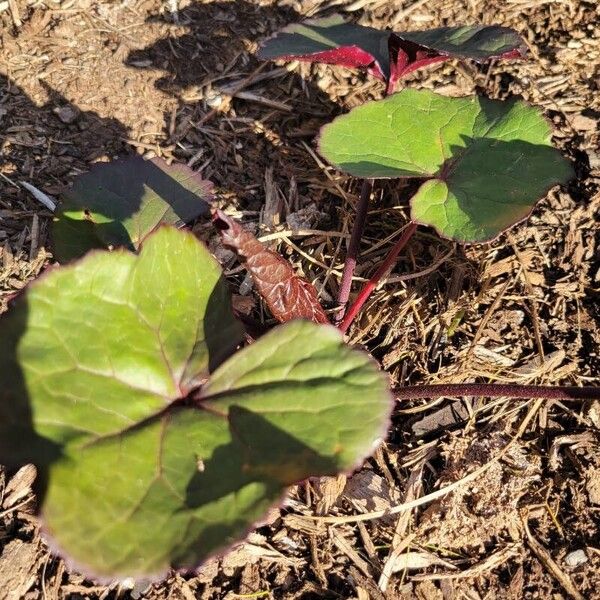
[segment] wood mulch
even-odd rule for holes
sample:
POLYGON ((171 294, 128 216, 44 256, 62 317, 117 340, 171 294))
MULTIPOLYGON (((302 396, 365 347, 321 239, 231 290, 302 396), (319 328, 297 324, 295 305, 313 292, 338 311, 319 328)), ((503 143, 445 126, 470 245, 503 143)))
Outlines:
MULTIPOLYGON (((554 128, 554 142, 574 164, 578 177, 565 189, 553 189, 527 222, 488 244, 461 249, 421 228, 389 278, 374 295, 350 333, 350 341, 368 348, 397 384, 459 382, 481 378, 500 382, 597 385, 600 377, 600 129, 600 8, 595 1, 481 0, 297 0, 181 1, 0 0, 0 309, 52 260, 48 232, 51 215, 20 183, 29 183, 54 198, 92 163, 132 153, 190 164, 217 184, 219 206, 250 224, 315 284, 325 305, 330 307, 339 283, 345 245, 360 184, 321 163, 313 142, 320 126, 338 114, 382 94, 382 84, 347 70, 307 64, 261 65, 253 56, 258 41, 288 22, 338 11, 373 26, 414 29, 479 22, 512 26, 528 41, 529 61, 484 65, 447 63, 413 74, 405 84, 428 87, 449 95, 481 93, 497 99, 516 95, 543 107, 554 128)), ((571 403, 466 398, 398 404, 388 442, 353 476, 314 480, 292 490, 289 501, 243 543, 192 574, 175 574, 161 583, 128 580, 105 587, 67 570, 61 559, 49 554, 33 516, 32 471, 0 472, 0 600, 78 598, 109 599, 380 598, 600 598, 600 404, 591 402, 571 403), (437 492, 436 497, 408 510, 402 505, 437 492)), ((369 276, 407 219, 407 187, 394 182, 378 185, 369 216, 357 281, 369 276)), ((223 263, 238 301, 258 318, 268 318, 232 254, 220 248, 207 222, 194 225, 223 263)))

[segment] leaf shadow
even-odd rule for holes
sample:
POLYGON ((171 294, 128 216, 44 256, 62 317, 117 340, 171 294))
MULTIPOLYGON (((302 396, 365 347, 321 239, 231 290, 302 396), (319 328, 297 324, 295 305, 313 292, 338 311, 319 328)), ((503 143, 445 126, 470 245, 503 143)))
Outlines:
POLYGON ((506 141, 487 137, 474 138, 462 135, 462 145, 450 147, 452 158, 445 161, 440 170, 439 177, 448 186, 448 190, 455 199, 462 218, 468 220, 470 227, 483 233, 483 237, 472 241, 486 241, 494 238, 515 224, 529 217, 539 201, 543 199, 553 186, 566 183, 573 175, 571 164, 552 146, 517 140, 506 141))
MULTIPOLYGON (((38 89, 31 88, 32 96, 17 86, 9 76, 0 73, 0 121, 3 127, 2 172, 8 177, 0 180, 2 189, 2 206, 12 213, 0 224, 0 228, 13 248, 23 246, 20 236, 24 235, 30 223, 31 207, 38 214, 43 209, 18 185, 22 181, 31 184, 55 197, 68 187, 76 173, 87 170, 89 163, 124 151, 126 147, 124 141, 128 136, 127 128, 117 119, 103 117, 93 111, 82 111, 59 92, 40 79, 38 89)), ((47 238, 47 223, 43 219, 40 224, 39 246, 45 245, 47 238)))
POLYGON ((257 496, 256 505, 245 509, 257 514, 233 520, 229 518, 218 524, 203 527, 192 548, 185 548, 186 560, 190 560, 189 553, 197 553, 196 560, 204 560, 212 551, 227 552, 227 547, 223 543, 234 543, 266 516, 266 510, 280 500, 286 488, 307 478, 337 474, 341 468, 332 457, 324 456, 271 422, 263 415, 234 404, 230 406, 227 417, 231 441, 216 448, 208 459, 203 462, 201 469, 192 476, 186 490, 184 511, 194 511, 230 495, 239 493, 255 484, 261 487, 261 493, 257 496))
MULTIPOLYGON (((65 185, 76 171, 85 170, 88 163, 123 151, 126 147, 124 141, 127 136, 127 128, 117 119, 103 117, 93 111, 82 111, 59 92, 43 80, 39 80, 41 93, 32 98, 14 83, 9 76, 0 73, 0 112, 5 138, 3 149, 4 164, 13 168, 34 185, 65 185), (66 123, 59 116, 67 110, 66 123)), ((13 191, 7 186, 7 192, 13 191)))
POLYGON ((10 327, 7 328, 7 317, 0 317, 3 335, 2 343, 4 347, 0 352, 0 463, 13 471, 26 464, 33 463, 38 471, 35 486, 38 498, 42 499, 47 483, 48 467, 61 456, 61 446, 38 434, 35 429, 32 408, 29 402, 26 381, 17 356, 20 339, 27 329, 28 311, 27 304, 23 302, 15 307, 10 319, 10 327))
POLYGON ((253 482, 271 482, 278 489, 292 484, 312 476, 333 474, 338 472, 339 466, 333 458, 322 455, 271 422, 261 414, 233 404, 229 408, 227 418, 232 439, 230 443, 218 447, 204 464, 202 470, 194 474, 187 487, 186 504, 188 508, 196 508, 237 490, 242 485, 253 482), (238 479, 225 477, 223 473, 230 470, 238 473, 238 479))
MULTIPOLYGON (((125 62, 128 66, 165 73, 154 83, 158 89, 176 99, 178 104, 173 113, 165 114, 165 133, 169 143, 176 144, 175 155, 189 161, 198 152, 211 160, 207 170, 215 183, 236 196, 241 208, 261 211, 265 204, 264 195, 255 191, 262 186, 265 171, 271 169, 277 186, 282 190, 297 185, 292 196, 299 199, 299 208, 316 201, 323 191, 310 180, 319 171, 303 144, 312 145, 320 126, 341 110, 341 103, 335 101, 311 78, 303 78, 295 72, 283 72, 273 63, 258 60, 255 54, 256 45, 285 25, 302 20, 303 16, 287 6, 263 5, 242 0, 235 2, 201 2, 194 0, 179 12, 179 27, 168 15, 151 17, 148 22, 164 24, 165 36, 141 49, 131 51, 125 62), (235 97, 229 102, 231 92, 262 65, 263 69, 254 82, 243 90, 249 97, 235 97), (218 111, 205 121, 216 105, 218 111)), ((336 208, 332 202, 318 208, 333 217, 336 208)))
POLYGON ((290 7, 264 6, 243 0, 234 2, 216 1, 201 2, 194 0, 177 12, 177 17, 156 15, 148 18, 147 23, 170 23, 176 27, 175 36, 170 34, 145 48, 131 51, 125 61, 127 65, 142 69, 157 68, 166 73, 155 84, 159 90, 179 98, 184 88, 199 84, 209 76, 215 77, 215 73, 223 72, 228 64, 246 53, 248 44, 261 40, 282 25, 299 20, 302 16, 290 7), (247 39, 248 32, 255 34, 257 39, 247 39), (181 29, 185 29, 185 33, 181 34, 181 29))

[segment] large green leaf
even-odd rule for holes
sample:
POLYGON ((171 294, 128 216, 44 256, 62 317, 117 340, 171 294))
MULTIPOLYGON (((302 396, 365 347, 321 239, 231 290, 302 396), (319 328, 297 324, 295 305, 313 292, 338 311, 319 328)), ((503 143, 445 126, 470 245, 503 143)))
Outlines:
POLYGON ((280 326, 216 367, 240 340, 240 331, 232 316, 218 265, 193 235, 162 227, 145 240, 138 257, 125 251, 93 253, 67 267, 56 269, 34 282, 0 323, 0 336, 9 343, 0 346, 0 462, 15 464, 30 460, 39 466, 43 486, 41 507, 44 525, 54 544, 80 568, 99 576, 156 575, 170 568, 190 568, 239 539, 281 497, 287 485, 310 476, 332 474, 355 467, 384 435, 391 406, 386 377, 367 355, 347 347, 336 329, 299 320, 280 326))
POLYGON ((169 165, 161 159, 145 160, 137 155, 107 163, 98 163, 88 172, 76 178, 73 187, 64 196, 60 210, 53 224, 54 255, 60 263, 83 256, 90 249, 122 246, 132 250, 137 249, 144 238, 161 224, 181 225, 209 212, 209 202, 212 198, 212 184, 184 165, 178 164, 169 165))
POLYGON ((435 227, 442 236, 462 242, 479 242, 492 239, 509 226, 527 217, 535 204, 554 185, 568 181, 572 176, 571 166, 551 144, 551 128, 539 110, 521 101, 495 101, 480 97, 450 98, 425 90, 406 90, 382 100, 367 103, 338 118, 323 128, 320 139, 320 153, 339 169, 358 177, 369 178, 415 177, 427 179, 411 200, 411 215, 414 221, 435 227))

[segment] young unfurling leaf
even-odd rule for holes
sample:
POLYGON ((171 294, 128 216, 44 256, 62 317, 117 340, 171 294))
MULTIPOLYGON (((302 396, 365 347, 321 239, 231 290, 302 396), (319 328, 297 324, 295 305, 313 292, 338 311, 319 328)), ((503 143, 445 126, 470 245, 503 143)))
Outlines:
POLYGON ((221 211, 216 211, 214 217, 215 226, 219 229, 224 244, 236 251, 245 264, 252 277, 258 291, 265 301, 274 317, 281 322, 301 318, 324 324, 329 321, 318 299, 314 286, 296 274, 289 263, 278 254, 268 249, 249 232, 233 219, 229 217, 221 211))

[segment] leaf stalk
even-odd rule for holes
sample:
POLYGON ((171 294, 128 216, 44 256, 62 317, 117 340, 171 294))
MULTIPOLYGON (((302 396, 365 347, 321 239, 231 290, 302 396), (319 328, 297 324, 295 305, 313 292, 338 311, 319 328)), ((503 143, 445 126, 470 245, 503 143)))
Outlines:
POLYGON ((351 290, 352 281, 356 266, 360 243, 365 227, 368 210, 368 206, 373 187, 373 179, 365 179, 363 182, 359 199, 356 208, 356 213, 346 254, 343 272, 337 299, 339 308, 335 318, 338 323, 343 319, 351 290))
POLYGON ((528 399, 538 398, 552 400, 563 400, 563 401, 600 399, 600 387, 554 386, 481 383, 459 383, 455 384, 441 384, 406 386, 394 388, 392 392, 397 400, 420 399, 469 396, 488 397, 496 398, 501 397, 528 399))
POLYGON ((356 316, 381 280, 395 263, 399 254, 408 242, 417 229, 417 223, 411 222, 407 227, 402 235, 395 244, 375 273, 360 291, 356 299, 348 310, 339 326, 340 331, 346 332, 356 316))

